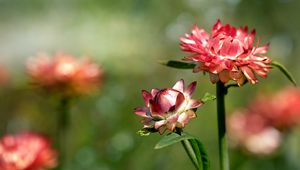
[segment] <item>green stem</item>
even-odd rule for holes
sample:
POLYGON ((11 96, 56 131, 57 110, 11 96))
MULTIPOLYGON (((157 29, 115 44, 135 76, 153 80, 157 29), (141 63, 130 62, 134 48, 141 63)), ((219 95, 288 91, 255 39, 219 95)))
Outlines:
MULTIPOLYGON (((199 167, 197 159, 195 155, 195 153, 193 149, 188 140, 184 140, 182 141, 181 142, 181 143, 185 151, 190 159, 197 170, 199 169, 199 167)), ((176 132, 177 134, 181 135, 182 131, 182 129, 177 129, 176 132)))
POLYGON ((65 168, 67 152, 67 134, 69 123, 70 99, 71 98, 66 97, 62 97, 60 101, 58 109, 58 113, 57 118, 58 118, 57 123, 58 121, 57 132, 57 142, 59 154, 59 164, 57 168, 58 169, 62 170, 65 168))
POLYGON ((226 135, 226 126, 225 107, 225 100, 224 100, 226 92, 226 88, 223 83, 219 81, 216 86, 217 104, 218 124, 218 135, 219 149, 219 153, 220 169, 223 170, 229 170, 229 161, 227 144, 226 135))

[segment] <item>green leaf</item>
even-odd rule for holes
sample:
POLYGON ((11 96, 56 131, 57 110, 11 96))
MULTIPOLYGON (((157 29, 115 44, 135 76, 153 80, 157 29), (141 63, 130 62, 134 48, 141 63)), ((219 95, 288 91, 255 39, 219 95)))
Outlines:
POLYGON ((279 69, 289 80, 290 81, 295 85, 293 86, 297 86, 296 82, 292 75, 291 74, 287 69, 287 68, 278 62, 274 61, 272 61, 271 65, 279 69))
POLYGON ((188 63, 180 61, 171 60, 169 61, 160 61, 160 63, 169 67, 180 69, 192 69, 197 65, 194 63, 188 63))
POLYGON ((194 151, 198 162, 199 168, 200 169, 204 170, 208 170, 209 168, 209 162, 208 155, 205 149, 204 148, 203 144, 198 140, 196 139, 191 139, 187 140, 189 141, 194 151))
POLYGON ((141 130, 137 131, 137 134, 141 136, 149 136, 151 132, 146 129, 139 129, 141 130))
POLYGON ((179 142, 183 140, 191 139, 194 138, 190 136, 185 134, 180 135, 176 133, 171 133, 166 135, 155 145, 155 149, 160 149, 168 146, 179 142))
POLYGON ((205 103, 209 101, 215 100, 216 98, 216 96, 212 94, 208 93, 205 93, 202 99, 201 100, 205 103))
POLYGON ((180 135, 176 133, 172 133, 165 136, 156 144, 155 149, 160 149, 171 145, 180 142, 182 142, 187 152, 188 152, 188 149, 187 148, 191 147, 193 153, 188 153, 188 154, 190 158, 193 162, 197 168, 197 169, 202 170, 208 170, 209 166, 209 162, 207 153, 204 148, 203 144, 195 137, 186 133, 183 133, 180 135))

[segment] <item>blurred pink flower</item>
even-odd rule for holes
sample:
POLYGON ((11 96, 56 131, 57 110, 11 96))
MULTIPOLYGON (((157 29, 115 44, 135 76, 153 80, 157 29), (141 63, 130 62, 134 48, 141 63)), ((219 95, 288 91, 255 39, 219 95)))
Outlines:
POLYGON ((229 116, 227 121, 227 125, 230 143, 233 147, 240 147, 244 149, 248 152, 252 154, 261 155, 266 155, 271 154, 278 149, 281 143, 282 139, 281 133, 274 127, 270 126, 265 122, 264 118, 259 115, 248 112, 244 113, 245 112, 235 112, 229 116))
POLYGON ((190 99, 196 87, 196 82, 192 82, 187 88, 184 88, 184 80, 178 80, 172 88, 160 89, 162 90, 156 89, 152 89, 150 93, 144 90, 142 91, 142 95, 145 103, 145 107, 139 107, 135 109, 135 114, 136 114, 144 118, 141 122, 144 124, 143 129, 153 128, 158 130, 161 135, 168 129, 170 131, 174 131, 176 127, 179 128, 184 128, 191 118, 195 118, 196 114, 194 110, 199 107, 204 103, 200 100, 190 99))
POLYGON ((3 170, 43 170, 52 168, 56 166, 56 152, 52 149, 49 141, 44 137, 40 135, 32 133, 21 133, 14 135, 7 135, 3 137, 0 142, 0 169, 3 170))
POLYGON ((260 96, 251 103, 249 107, 250 112, 254 114, 258 114, 263 117, 268 123, 270 125, 280 130, 288 130, 298 125, 300 125, 300 89, 295 88, 293 87, 289 87, 271 96, 260 96))
POLYGON ((10 76, 9 78, 9 74, 8 71, 4 68, 6 67, 0 66, 0 85, 2 85, 6 84, 9 80, 10 76))
POLYGON ((97 88, 101 85, 103 76, 103 72, 101 68, 90 60, 86 58, 77 59, 72 56, 60 53, 58 53, 51 59, 47 56, 43 54, 38 55, 38 57, 30 59, 27 64, 27 69, 29 74, 32 78, 35 83, 44 88, 51 91, 55 91, 62 92, 68 95, 77 95, 89 93, 97 88))
POLYGON ((252 30, 249 34, 247 27, 236 28, 228 24, 224 25, 218 20, 213 27, 211 34, 207 33, 204 29, 200 29, 196 24, 194 27, 191 34, 187 34, 179 39, 182 41, 180 45, 183 51, 194 54, 183 59, 188 60, 198 63, 198 65, 194 68, 194 72, 204 71, 209 73, 211 81, 215 83, 219 81, 226 83, 230 80, 236 81, 240 86, 244 84, 247 79, 252 84, 257 83, 256 75, 265 78, 270 67, 271 60, 266 56, 264 56, 268 49, 268 44, 258 48, 259 40, 254 47, 255 30, 252 30))

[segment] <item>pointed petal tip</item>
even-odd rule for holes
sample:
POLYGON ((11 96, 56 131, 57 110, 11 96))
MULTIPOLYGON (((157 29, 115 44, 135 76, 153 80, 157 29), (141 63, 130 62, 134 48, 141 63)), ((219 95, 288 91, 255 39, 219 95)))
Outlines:
POLYGON ((198 82, 195 81, 191 82, 185 90, 184 92, 190 96, 191 97, 195 90, 197 85, 197 83, 198 82))
POLYGON ((183 92, 184 88, 184 81, 185 80, 182 79, 178 80, 172 88, 173 89, 177 90, 181 92, 183 92))
POLYGON ((135 114, 142 117, 149 117, 149 110, 147 108, 143 107, 137 107, 135 108, 134 109, 134 114, 135 114), (148 116, 147 114, 148 112, 148 116))

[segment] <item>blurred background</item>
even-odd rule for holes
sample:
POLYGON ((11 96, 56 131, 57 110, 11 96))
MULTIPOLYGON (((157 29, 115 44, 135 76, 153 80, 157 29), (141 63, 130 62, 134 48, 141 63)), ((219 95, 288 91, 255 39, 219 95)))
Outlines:
MULTIPOLYGON (((70 131, 68 143, 69 170, 141 170, 169 170, 194 169, 192 165, 181 146, 173 146, 160 150, 152 149, 161 136, 156 133, 147 137, 140 137, 136 133, 142 126, 139 122, 140 118, 133 114, 133 109, 144 104, 141 95, 141 89, 171 87, 179 78, 184 78, 187 83, 196 79, 199 83, 194 98, 201 98, 205 92, 215 93, 214 86, 208 81, 208 77, 201 74, 194 74, 189 70, 178 70, 161 66, 158 61, 171 59, 178 60, 186 55, 179 49, 179 37, 190 31, 194 23, 209 30, 219 17, 223 23, 229 23, 236 26, 248 25, 250 29, 255 28, 261 40, 261 45, 270 42, 270 49, 268 53, 271 59, 281 62, 288 68, 298 82, 300 81, 300 71, 299 67, 300 57, 300 22, 296 22, 300 14, 300 0, 191 0, 117 0, 4 0, 0 0, 0 65, 6 69, 9 74, 4 79, 0 89, 0 135, 26 130, 30 130, 43 133, 54 139, 55 135, 57 101, 49 94, 36 90, 30 86, 25 64, 28 58, 35 56, 41 51, 51 55, 57 52, 62 52, 76 56, 88 56, 104 67, 105 77, 102 88, 95 94, 79 98, 72 103, 71 114, 70 131)), ((254 156, 234 150, 230 152, 232 169, 241 170, 280 170, 285 169, 296 170, 300 169, 300 129, 295 129, 284 139, 283 146, 276 154, 265 156, 254 156)), ((192 120, 185 130, 199 137, 204 144, 210 157, 212 170, 218 169, 217 121, 215 106, 215 102, 210 102, 199 109, 197 119, 192 120)), ((247 84, 242 88, 232 88, 226 98, 226 108, 228 113, 243 107, 260 92, 268 94, 292 84, 277 70, 272 70, 267 79, 262 80, 255 86, 247 84)))

